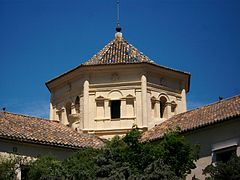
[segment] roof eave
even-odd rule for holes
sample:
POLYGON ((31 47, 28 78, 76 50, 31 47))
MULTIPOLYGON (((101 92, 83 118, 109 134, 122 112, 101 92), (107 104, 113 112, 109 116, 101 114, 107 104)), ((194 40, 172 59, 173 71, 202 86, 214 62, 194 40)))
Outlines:
POLYGON ((18 141, 26 143, 36 144, 39 145, 43 145, 55 147, 63 148, 78 149, 85 148, 81 146, 76 146, 64 144, 55 143, 40 141, 28 139, 25 139, 12 136, 8 136, 0 135, 0 138, 3 139, 7 140, 18 141))
POLYGON ((56 80, 76 70, 82 67, 86 67, 103 66, 113 66, 127 64, 125 65, 132 64, 130 65, 137 64, 147 64, 162 68, 164 68, 164 69, 179 73, 184 74, 188 76, 188 86, 186 91, 189 92, 190 82, 190 75, 191 77, 190 73, 174 69, 164 66, 154 63, 146 62, 141 62, 137 63, 124 63, 108 64, 100 64, 88 65, 82 64, 58 76, 57 76, 54 78, 46 82, 45 83, 46 86, 51 93, 51 89, 50 84, 56 80))
MULTIPOLYGON (((230 116, 223 119, 218 120, 204 124, 197 126, 189 128, 182 130, 180 129, 179 133, 181 134, 188 133, 192 132, 193 131, 201 129, 212 126, 212 125, 216 125, 216 124, 225 122, 231 120, 235 120, 235 119, 240 117, 240 114, 238 114, 234 116, 230 116)), ((164 136, 167 132, 167 131, 165 132, 161 135, 157 136, 159 137, 153 138, 149 138, 146 140, 141 141, 143 142, 148 142, 146 141, 153 142, 158 141, 164 138, 164 136)))
POLYGON ((46 82, 45 83, 45 84, 50 92, 51 92, 51 88, 49 86, 51 83, 60 78, 78 69, 84 65, 82 64, 81 64, 76 67, 70 70, 63 73, 58 76, 54 77, 53 79, 49 80, 46 82))

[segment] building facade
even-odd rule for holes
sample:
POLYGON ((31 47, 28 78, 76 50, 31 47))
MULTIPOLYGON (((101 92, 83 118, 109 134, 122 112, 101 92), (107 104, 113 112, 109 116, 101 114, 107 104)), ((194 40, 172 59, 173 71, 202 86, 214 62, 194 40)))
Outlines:
POLYGON ((7 112, 0 112, 0 155, 4 153, 10 153, 17 154, 23 156, 30 157, 49 156, 53 156, 61 160, 68 158, 74 152, 80 149, 90 147, 96 148, 100 148, 104 146, 105 142, 97 136, 93 135, 85 134, 81 134, 57 122, 51 121, 45 119, 29 116, 18 114, 11 113, 7 112))
POLYGON ((191 174, 188 175, 186 179, 191 179, 194 177, 200 179, 205 179, 205 177, 202 173, 202 170, 211 164, 214 164, 220 161, 227 162, 230 158, 232 154, 237 154, 235 155, 240 156, 240 130, 239 132, 240 124, 240 95, 227 99, 189 111, 179 114, 160 124, 153 128, 149 131, 144 132, 142 137, 142 141, 144 142, 148 141, 156 143, 160 141, 166 132, 170 129, 175 130, 176 128, 180 128, 180 132, 191 144, 200 146, 199 158, 196 162, 196 168, 192 170, 191 174))
POLYGON ((117 32, 114 39, 88 61, 73 69, 47 82, 46 84, 51 94, 50 107, 50 120, 56 120, 65 125, 69 126, 78 131, 84 133, 92 133, 107 138, 112 136, 125 134, 135 124, 144 131, 151 128, 176 114, 181 113, 186 111, 186 93, 189 89, 190 74, 158 65, 122 38, 122 33, 117 32))

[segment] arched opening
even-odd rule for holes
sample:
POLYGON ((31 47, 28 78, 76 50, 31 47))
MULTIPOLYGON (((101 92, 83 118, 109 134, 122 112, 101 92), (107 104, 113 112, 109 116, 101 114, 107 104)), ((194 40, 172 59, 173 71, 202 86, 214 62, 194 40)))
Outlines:
POLYGON ((166 105, 167 101, 166 97, 162 96, 161 98, 160 96, 160 118, 167 118, 166 105))
POLYGON ((112 90, 108 95, 109 99, 112 99, 109 102, 111 119, 117 119, 121 118, 121 101, 120 99, 122 98, 122 94, 121 91, 117 90, 112 90))
POLYGON ((78 95, 75 100, 75 107, 76 113, 80 113, 80 99, 78 95))

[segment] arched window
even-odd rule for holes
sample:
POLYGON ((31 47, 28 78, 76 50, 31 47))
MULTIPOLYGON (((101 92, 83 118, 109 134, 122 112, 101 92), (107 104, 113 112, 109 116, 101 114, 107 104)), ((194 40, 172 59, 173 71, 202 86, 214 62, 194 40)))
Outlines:
POLYGON ((160 118, 166 118, 167 116, 166 108, 166 104, 167 100, 166 97, 162 96, 161 98, 160 96, 160 118))
POLYGON ((121 100, 120 100, 122 97, 122 93, 118 90, 112 90, 109 94, 108 96, 110 100, 111 99, 109 102, 111 117, 111 119, 117 119, 121 118, 122 114, 121 116, 121 100))
POLYGON ((75 100, 75 107, 76 113, 80 113, 80 99, 78 95, 75 100))

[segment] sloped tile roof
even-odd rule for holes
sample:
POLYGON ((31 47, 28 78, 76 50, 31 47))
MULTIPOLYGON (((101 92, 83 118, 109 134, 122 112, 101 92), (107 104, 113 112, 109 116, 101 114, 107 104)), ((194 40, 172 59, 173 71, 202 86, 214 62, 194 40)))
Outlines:
POLYGON ((46 145, 50 145, 62 147, 76 148, 77 149, 85 147, 91 147, 98 148, 103 146, 104 144, 103 140, 93 135, 85 134, 81 134, 68 127, 56 122, 40 118, 23 115, 15 114, 7 112, 0 112, 0 138, 9 139, 25 142, 42 144, 46 145))
POLYGON ((208 105, 176 115, 172 117, 160 124, 159 124, 153 128, 143 133, 141 140, 142 142, 147 141, 154 141, 162 138, 164 135, 169 129, 174 130, 178 127, 180 128, 180 132, 185 132, 196 129, 214 124, 228 120, 236 117, 240 117, 240 95, 239 95, 228 99, 219 101, 215 103, 208 105))
POLYGON ((151 60, 136 48, 132 45, 128 43, 125 39, 116 39, 116 38, 113 40, 108 44, 101 50, 89 60, 82 65, 90 65, 109 64, 117 64, 136 63, 140 63, 142 62, 155 63, 151 60))
POLYGON ((117 39, 119 38, 115 38, 109 43, 101 50, 90 59, 84 63, 83 63, 68 71, 67 71, 60 75, 53 78, 45 83, 47 87, 50 91, 49 84, 58 79, 83 67, 85 67, 97 65, 109 65, 130 64, 149 64, 172 71, 185 74, 189 76, 188 80, 190 84, 190 73, 163 66, 156 63, 141 52, 126 40, 123 38, 117 39))

